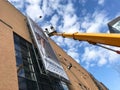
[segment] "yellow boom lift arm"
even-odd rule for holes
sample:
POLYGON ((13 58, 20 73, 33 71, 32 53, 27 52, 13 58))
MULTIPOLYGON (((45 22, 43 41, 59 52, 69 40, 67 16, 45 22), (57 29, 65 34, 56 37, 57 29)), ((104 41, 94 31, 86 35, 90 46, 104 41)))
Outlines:
MULTIPOLYGON (((115 33, 117 34, 113 33, 78 33, 80 32, 72 33, 57 33, 53 27, 51 27, 51 32, 49 29, 49 31, 46 29, 47 34, 50 36, 55 36, 53 35, 60 36, 61 36, 65 38, 72 38, 76 40, 84 41, 88 41, 89 43, 97 45, 95 44, 102 44, 114 46, 120 47, 120 34, 115 33)), ((104 48, 117 52, 119 55, 120 53, 120 51, 115 51, 117 50, 110 49, 106 47, 102 46, 104 48)))

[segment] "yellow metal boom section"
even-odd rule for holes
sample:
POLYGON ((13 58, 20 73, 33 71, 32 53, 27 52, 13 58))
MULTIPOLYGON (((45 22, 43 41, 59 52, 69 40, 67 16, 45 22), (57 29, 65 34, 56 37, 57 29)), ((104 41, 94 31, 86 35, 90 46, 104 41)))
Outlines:
POLYGON ((54 32, 54 33, 51 34, 54 35, 61 36, 67 38, 72 38, 76 40, 85 41, 87 41, 94 44, 99 43, 109 45, 116 46, 120 47, 120 34, 113 34, 109 33, 111 34, 103 33, 99 34, 101 33, 77 33, 79 32, 73 33, 58 33, 54 32))

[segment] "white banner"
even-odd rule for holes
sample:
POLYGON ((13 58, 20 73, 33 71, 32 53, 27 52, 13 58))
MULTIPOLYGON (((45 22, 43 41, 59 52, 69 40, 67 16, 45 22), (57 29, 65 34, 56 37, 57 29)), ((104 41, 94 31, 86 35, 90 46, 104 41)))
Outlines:
POLYGON ((45 34, 41 28, 31 19, 28 17, 27 18, 28 22, 30 26, 31 32, 33 36, 34 42, 36 43, 39 53, 42 58, 46 71, 47 70, 60 76, 68 80, 69 80, 63 68, 60 64, 60 63, 57 58, 51 46, 50 45, 48 40, 45 34))

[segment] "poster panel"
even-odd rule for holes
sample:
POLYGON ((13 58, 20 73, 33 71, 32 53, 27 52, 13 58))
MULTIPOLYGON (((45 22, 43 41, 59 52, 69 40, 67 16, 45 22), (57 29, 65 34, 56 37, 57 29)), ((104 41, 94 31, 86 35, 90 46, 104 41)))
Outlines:
POLYGON ((42 58, 43 63, 46 70, 52 73, 60 76, 68 80, 69 80, 63 68, 60 64, 60 63, 57 58, 50 44, 49 43, 49 42, 45 34, 41 28, 30 18, 27 16, 28 23, 30 27, 30 28, 34 41, 35 42, 38 49, 39 53, 42 58))

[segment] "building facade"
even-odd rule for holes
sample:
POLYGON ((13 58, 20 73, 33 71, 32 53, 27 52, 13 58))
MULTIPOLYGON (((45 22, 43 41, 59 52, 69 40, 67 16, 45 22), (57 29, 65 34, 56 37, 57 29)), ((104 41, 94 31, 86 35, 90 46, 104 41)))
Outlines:
POLYGON ((41 39, 37 38, 37 35, 41 35, 38 37, 41 37, 43 32, 38 32, 38 34, 33 31, 37 28, 41 29, 35 22, 30 19, 29 19, 20 12, 6 0, 0 0, 0 12, 1 10, 0 17, 0 90, 108 90, 102 83, 98 81, 89 73, 74 60, 68 55, 52 40, 48 37, 42 37, 42 39, 45 39, 47 44, 46 43, 47 46, 43 44, 41 39), (39 49, 41 45, 45 46, 45 50, 39 49), (45 57, 41 54, 44 53, 45 57), (47 51, 46 49, 47 47, 49 49, 47 51), (39 40, 40 42, 42 44, 39 44, 39 40), (30 22, 28 21, 31 20, 30 22), (53 61, 50 60, 52 59, 53 61))

